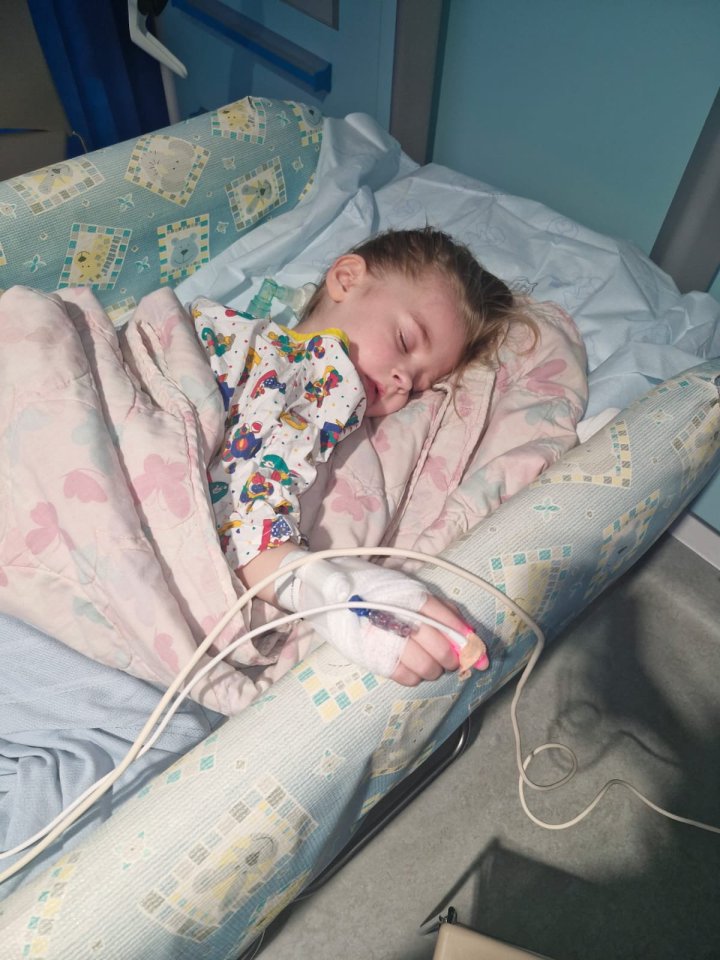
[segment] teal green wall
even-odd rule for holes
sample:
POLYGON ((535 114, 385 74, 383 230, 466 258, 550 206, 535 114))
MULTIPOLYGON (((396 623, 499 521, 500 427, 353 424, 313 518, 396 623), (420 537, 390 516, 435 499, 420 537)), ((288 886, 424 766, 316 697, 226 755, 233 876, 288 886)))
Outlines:
POLYGON ((712 481, 705 489, 701 495, 695 500, 692 506, 692 513, 707 524, 720 531, 720 474, 717 474, 712 481))
MULTIPOLYGON (((536 199, 604 233, 629 239, 649 254, 720 84, 720 0, 449 0, 446 46, 438 102, 433 159, 513 193, 536 199)), ((697 516, 720 531, 720 475, 691 508, 697 516)), ((710 289, 720 300, 720 276, 710 289)))
POLYGON ((298 100, 318 107, 328 116, 342 117, 351 112, 367 112, 388 128, 389 122, 394 47, 396 0, 340 0, 339 29, 335 30, 304 14, 281 0, 222 0, 225 4, 333 64, 332 90, 326 95, 316 96, 284 75, 263 64, 261 60, 168 3, 160 23, 162 41, 188 68, 189 78, 175 81, 182 117, 219 107, 249 94, 273 98, 298 100))
POLYGON ((513 192, 539 199, 563 213, 607 234, 628 238, 649 253, 720 84, 720 1, 714 0, 449 0, 447 40, 440 90, 433 159, 513 192))

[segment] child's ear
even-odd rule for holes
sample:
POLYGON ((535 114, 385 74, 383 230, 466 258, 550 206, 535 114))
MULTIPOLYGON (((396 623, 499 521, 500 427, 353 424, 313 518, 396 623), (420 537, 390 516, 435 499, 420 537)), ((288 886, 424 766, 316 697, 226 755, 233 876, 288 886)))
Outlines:
POLYGON ((367 266, 363 257, 357 254, 345 254, 336 260, 326 274, 325 282, 327 293, 334 302, 342 302, 353 287, 362 282, 367 274, 367 266))

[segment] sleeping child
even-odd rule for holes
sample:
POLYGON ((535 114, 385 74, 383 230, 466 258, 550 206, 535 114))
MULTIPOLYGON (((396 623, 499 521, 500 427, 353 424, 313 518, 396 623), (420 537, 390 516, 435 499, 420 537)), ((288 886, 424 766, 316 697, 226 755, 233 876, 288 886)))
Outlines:
MULTIPOLYGON (((401 410, 411 397, 445 380, 456 384, 471 361, 494 365, 511 328, 524 324, 533 345, 539 336, 536 324, 502 281, 483 269, 466 247, 439 231, 429 228, 382 233, 336 259, 313 295, 296 327, 289 329, 271 320, 258 320, 203 298, 190 305, 198 337, 206 348, 226 409, 225 443, 210 469, 210 490, 223 550, 231 567, 248 587, 304 555, 299 522, 300 496, 314 482, 317 464, 327 460, 338 443, 355 430, 364 417, 383 417, 401 410)), ((417 611, 465 634, 469 630, 456 611, 404 574, 356 557, 312 562, 282 576, 259 596, 291 612, 357 597, 417 611)), ((353 611, 343 610, 314 617, 315 632, 354 662, 407 686, 435 678, 459 665, 456 650, 445 634, 424 624, 409 632, 383 630, 353 611)), ((484 650, 478 667, 488 667, 484 650)))

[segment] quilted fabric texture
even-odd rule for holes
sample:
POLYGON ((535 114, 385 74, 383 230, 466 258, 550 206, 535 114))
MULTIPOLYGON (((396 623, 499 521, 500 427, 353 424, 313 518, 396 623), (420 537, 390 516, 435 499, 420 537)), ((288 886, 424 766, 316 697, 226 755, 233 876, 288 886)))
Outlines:
POLYGON ((19 283, 49 292, 67 286, 89 286, 115 322, 121 322, 143 295, 165 284, 175 286, 257 224, 296 205, 311 185, 322 138, 322 117, 316 109, 293 102, 248 97, 216 110, 139 138, 40 169, 0 183, 0 290, 19 283))
MULTIPOLYGON (((29 956, 57 960, 103 954, 191 960, 221 960, 239 953, 349 841, 354 825, 347 811, 364 814, 396 783, 415 768, 525 661, 534 643, 532 635, 497 600, 444 571, 429 570, 427 580, 454 598, 490 644, 491 668, 462 684, 454 674, 409 690, 340 662, 326 644, 281 679, 265 696, 206 739, 127 802, 87 840, 0 904, 0 960, 29 956)), ((646 551, 720 464, 720 359, 702 365, 655 388, 473 529, 473 534, 446 552, 447 558, 481 576, 518 601, 550 637, 646 551)))

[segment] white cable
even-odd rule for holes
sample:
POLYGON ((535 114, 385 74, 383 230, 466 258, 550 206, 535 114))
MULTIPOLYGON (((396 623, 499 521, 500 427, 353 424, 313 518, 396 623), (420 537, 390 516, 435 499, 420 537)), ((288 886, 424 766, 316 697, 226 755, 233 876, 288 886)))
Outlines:
POLYGON ((524 787, 528 786, 538 791, 548 791, 556 789, 570 781, 578 769, 577 757, 571 749, 564 744, 549 742, 535 748, 522 760, 521 740, 517 714, 519 701, 530 674, 534 668, 545 645, 545 637, 538 625, 523 611, 523 617, 537 638, 537 642, 518 682, 511 704, 511 720, 516 750, 516 761, 519 773, 518 790, 521 807, 528 818, 537 825, 545 829, 557 831, 567 829, 578 824, 595 808, 612 786, 623 786, 654 811, 672 820, 720 835, 720 827, 711 825, 675 814, 657 805, 625 779, 614 778, 604 785, 590 803, 574 817, 562 823, 549 823, 538 818, 528 808, 524 787), (529 765, 534 757, 548 750, 560 750, 571 760, 571 770, 562 777, 548 784, 537 784, 529 778, 526 772, 529 765))
MULTIPOLYGON (((111 772, 96 785, 85 792, 84 798, 75 802, 70 815, 59 814, 61 818, 35 847, 0 874, 0 884, 31 862, 101 797, 120 777, 139 754, 149 735, 186 678, 233 617, 248 605, 256 595, 280 577, 308 563, 345 556, 396 556, 434 565, 447 570, 494 593, 506 602, 522 618, 527 617, 516 604, 495 587, 449 561, 414 551, 402 551, 387 547, 359 547, 350 549, 331 549, 310 553, 306 556, 283 565, 282 569, 271 573, 248 589, 229 609, 199 645, 185 666, 180 670, 163 695, 125 756, 111 772)), ((272 623, 266 629, 273 629, 272 623)))
MULTIPOLYGON (((96 802, 124 772, 132 761, 155 743, 172 715, 195 684, 236 646, 261 633, 309 615, 335 609, 354 608, 385 609, 407 618, 429 623, 445 633, 454 633, 464 643, 466 639, 448 627, 422 615, 389 605, 366 602, 339 604, 315 608, 272 621, 237 639, 201 669, 196 676, 180 693, 177 703, 170 706, 168 714, 152 737, 148 737, 186 678, 230 620, 248 604, 261 591, 280 577, 308 563, 345 556, 396 556, 434 565, 447 570, 488 592, 516 614, 536 636, 537 642, 518 682, 511 706, 511 720, 515 742, 519 781, 518 786, 521 805, 528 818, 537 825, 550 830, 562 830, 577 824, 589 814, 613 785, 623 785, 653 810, 670 819, 711 832, 720 834, 720 828, 674 814, 658 806, 625 780, 614 779, 605 784, 596 796, 577 816, 563 823, 554 824, 539 820, 527 807, 524 790, 526 785, 540 791, 553 790, 568 782, 577 771, 577 759, 571 749, 563 744, 547 743, 535 748, 523 761, 517 713, 519 698, 545 644, 544 634, 532 618, 513 600, 492 584, 449 561, 414 551, 403 551, 387 547, 360 547, 349 550, 330 550, 318 551, 289 563, 261 580, 243 594, 199 645, 192 657, 175 677, 123 759, 116 768, 91 787, 41 832, 44 836, 34 849, 0 874, 0 884, 30 862, 96 802), (525 772, 535 755, 550 749, 562 750, 571 760, 571 771, 558 780, 546 785, 534 783, 525 772)), ((35 842, 33 837, 18 848, 1 855, 7 857, 35 842)))
MULTIPOLYGON (((219 663, 240 645, 252 640, 257 636, 305 618, 328 612, 346 609, 367 609, 385 611, 419 623, 423 623, 452 636, 456 643, 461 646, 466 642, 462 634, 437 620, 419 613, 408 611, 398 605, 370 602, 363 600, 343 602, 311 608, 282 616, 241 635, 216 655, 199 671, 192 678, 179 693, 177 698, 170 706, 152 735, 142 746, 136 758, 141 757, 153 747, 164 731, 172 718, 195 686, 219 663)), ((14 856, 37 843, 78 806, 97 788, 102 787, 112 775, 112 771, 90 786, 50 822, 34 835, 12 849, 0 853, 0 860, 14 856)))
POLYGON ((414 611, 409 611, 397 605, 373 602, 362 600, 323 605, 284 615, 247 633, 242 635, 232 642, 203 667, 180 692, 178 698, 171 706, 152 737, 144 747, 142 753, 151 748, 164 730, 172 716, 187 697, 194 686, 215 666, 238 646, 261 634, 308 617, 312 617, 324 613, 345 610, 367 609, 390 612, 405 619, 428 625, 443 633, 451 635, 457 644, 462 647, 467 641, 462 634, 439 621, 414 611))

